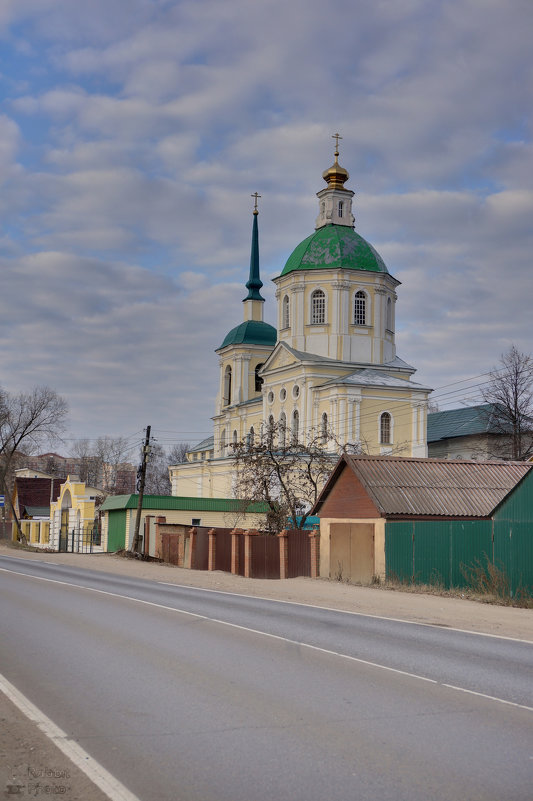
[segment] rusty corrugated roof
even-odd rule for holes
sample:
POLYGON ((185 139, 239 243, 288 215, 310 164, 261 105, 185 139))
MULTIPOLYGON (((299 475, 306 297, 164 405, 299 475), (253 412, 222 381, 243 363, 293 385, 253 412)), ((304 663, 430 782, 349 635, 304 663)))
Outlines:
POLYGON ((425 459, 378 456, 344 456, 343 459, 358 477, 384 516, 405 515, 468 517, 488 517, 532 468, 533 464, 521 462, 478 462, 463 460, 425 459))

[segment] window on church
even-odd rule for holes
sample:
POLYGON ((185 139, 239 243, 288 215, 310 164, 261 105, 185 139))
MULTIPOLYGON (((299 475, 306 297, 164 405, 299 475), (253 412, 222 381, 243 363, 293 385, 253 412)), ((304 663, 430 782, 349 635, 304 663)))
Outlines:
POLYGON ((285 295, 282 302, 282 328, 289 328, 290 324, 290 307, 289 296, 285 295))
POLYGON ((259 376, 259 372, 263 366, 263 363, 259 363, 255 368, 255 390, 256 392, 260 392, 262 391, 263 379, 259 376))
POLYGON ((392 331, 392 302, 390 296, 387 300, 386 321, 386 326, 387 330, 392 331))
POLYGON ((326 444, 328 440, 328 420, 327 413, 323 412, 321 420, 321 440, 323 444, 326 444))
POLYGON ((344 203, 343 201, 339 201, 338 206, 338 217, 341 218, 343 217, 343 209, 344 203))
POLYGON ((227 365, 225 370, 224 377, 224 390, 223 405, 230 405, 231 401, 232 385, 232 373, 231 366, 227 365))
POLYGON ((362 291, 357 291, 354 297, 354 325, 366 325, 366 294, 362 291))
POLYGON ((226 442, 226 429, 223 429, 221 434, 220 443, 220 450, 223 456, 224 454, 225 456, 226 442))
POLYGON ((286 416, 284 412, 280 415, 279 426, 279 443, 281 447, 285 447, 286 429, 286 416))
POLYGON ((297 410, 294 410, 292 417, 292 444, 297 446, 299 438, 299 414, 297 410))
POLYGON ((384 411, 380 418, 380 444, 391 444, 391 422, 392 422, 390 413, 384 411))
POLYGON ((233 445, 236 449, 236 447, 238 443, 238 435, 237 430, 234 430, 233 435, 233 445))
POLYGON ((250 449, 253 448, 254 444, 255 436, 255 431, 253 425, 250 429, 248 439, 248 446, 250 449))
POLYGON ((325 324, 325 294, 323 290, 318 289, 313 292, 311 296, 311 324, 325 324))
POLYGON ((268 421, 267 439, 268 447, 272 449, 274 438, 275 423, 273 415, 270 415, 268 421))

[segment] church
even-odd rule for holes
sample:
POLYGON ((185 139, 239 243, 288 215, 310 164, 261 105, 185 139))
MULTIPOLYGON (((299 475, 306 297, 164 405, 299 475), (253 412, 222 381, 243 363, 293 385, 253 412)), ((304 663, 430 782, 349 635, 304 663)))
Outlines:
POLYGON ((257 436, 263 426, 276 426, 279 435, 300 442, 323 431, 324 446, 336 459, 340 447, 349 445, 352 452, 427 457, 426 433, 428 396, 431 390, 410 380, 416 369, 396 355, 395 326, 398 281, 389 272, 383 260, 371 244, 355 231, 352 204, 354 192, 345 186, 350 174, 339 163, 338 134, 333 165, 322 173, 326 185, 317 193, 318 209, 314 232, 296 246, 276 279, 277 328, 264 321, 264 301, 260 276, 257 192, 253 214, 250 268, 243 305, 244 321, 230 330, 217 350, 220 369, 212 436, 189 451, 186 463, 171 466, 172 495, 232 498, 232 444, 257 436))

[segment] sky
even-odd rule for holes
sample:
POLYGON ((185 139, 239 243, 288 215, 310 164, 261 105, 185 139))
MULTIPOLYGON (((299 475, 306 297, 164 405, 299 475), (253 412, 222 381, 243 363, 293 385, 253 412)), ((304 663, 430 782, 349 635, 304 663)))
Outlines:
POLYGON ((0 0, 0 385, 13 394, 48 384, 69 403, 69 427, 59 451, 68 455, 77 439, 120 435, 138 443, 147 424, 165 449, 179 442, 195 443, 211 434, 219 367, 215 349, 243 318, 244 284, 248 278, 254 191, 259 193, 260 256, 266 321, 275 324, 274 278, 296 245, 313 232, 323 171, 333 163, 334 133, 342 134, 339 162, 349 170, 357 231, 376 248, 399 281, 397 310, 397 355, 418 369, 412 380, 432 387, 441 409, 477 403, 488 373, 511 346, 532 353, 533 245, 533 48, 533 2, 527 0, 239 0, 0 0))

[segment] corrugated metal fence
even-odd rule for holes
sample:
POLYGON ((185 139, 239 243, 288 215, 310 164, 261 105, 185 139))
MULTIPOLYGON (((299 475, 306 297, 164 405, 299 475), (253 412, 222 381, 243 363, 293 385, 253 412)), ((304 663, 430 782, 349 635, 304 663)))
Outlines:
POLYGON ((441 584, 444 588, 461 587, 471 587, 477 568, 494 565, 508 583, 510 592, 514 595, 520 590, 533 591, 533 530, 531 524, 498 520, 464 521, 456 520, 412 521, 387 521, 385 531, 386 579, 428 584, 441 584))

